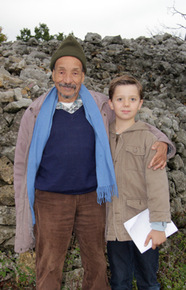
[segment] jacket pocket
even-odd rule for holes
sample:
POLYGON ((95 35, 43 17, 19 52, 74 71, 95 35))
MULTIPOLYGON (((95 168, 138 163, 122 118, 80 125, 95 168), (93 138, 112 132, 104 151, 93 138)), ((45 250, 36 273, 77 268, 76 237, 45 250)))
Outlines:
POLYGON ((130 170, 139 171, 144 171, 144 162, 145 148, 141 146, 127 145, 126 148, 126 169, 130 170))
POLYGON ((140 155, 141 156, 142 154, 142 157, 145 153, 145 148, 144 147, 136 146, 127 145, 126 147, 126 151, 134 155, 140 155))
POLYGON ((145 200, 127 200, 127 206, 132 208, 138 210, 139 212, 145 210, 147 207, 147 201, 145 200))

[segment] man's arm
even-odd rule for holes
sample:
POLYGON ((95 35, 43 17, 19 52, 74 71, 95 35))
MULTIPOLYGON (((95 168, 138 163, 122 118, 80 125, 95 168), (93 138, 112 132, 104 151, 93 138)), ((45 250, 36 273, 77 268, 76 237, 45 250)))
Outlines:
POLYGON ((148 126, 151 132, 152 133, 157 137, 158 141, 153 144, 152 149, 157 151, 155 155, 151 161, 148 167, 148 168, 152 168, 155 170, 159 168, 162 169, 166 166, 166 160, 171 158, 175 155, 176 151, 176 149, 172 142, 169 140, 167 136, 158 129, 155 127, 147 123, 146 123, 148 126))
POLYGON ((156 150, 156 154, 155 155, 152 159, 148 166, 148 168, 153 168, 153 170, 155 170, 159 168, 162 169, 164 169, 167 163, 167 157, 168 147, 167 143, 165 143, 161 141, 159 143, 158 141, 154 143, 151 148, 152 150, 156 150))

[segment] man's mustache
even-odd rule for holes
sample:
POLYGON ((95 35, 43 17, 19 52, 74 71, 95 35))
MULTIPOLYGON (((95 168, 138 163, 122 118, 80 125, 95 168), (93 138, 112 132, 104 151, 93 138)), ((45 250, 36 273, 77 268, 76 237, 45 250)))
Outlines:
POLYGON ((69 88, 76 89, 76 85, 72 84, 68 84, 64 83, 63 85, 63 83, 59 83, 59 87, 69 88))

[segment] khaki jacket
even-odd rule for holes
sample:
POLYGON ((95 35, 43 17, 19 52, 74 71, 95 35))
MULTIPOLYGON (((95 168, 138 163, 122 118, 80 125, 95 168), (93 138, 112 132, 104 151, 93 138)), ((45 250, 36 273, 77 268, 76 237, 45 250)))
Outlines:
POLYGON ((149 164, 155 153, 151 148, 153 144, 157 139, 149 130, 148 124, 138 121, 131 127, 120 135, 116 144, 115 122, 110 125, 110 144, 115 170, 119 194, 119 198, 113 196, 112 203, 107 203, 107 214, 106 239, 112 241, 116 240, 121 241, 132 240, 124 228, 123 223, 147 208, 150 210, 150 222, 170 222, 169 188, 166 170, 158 170, 148 169, 147 167, 149 164))

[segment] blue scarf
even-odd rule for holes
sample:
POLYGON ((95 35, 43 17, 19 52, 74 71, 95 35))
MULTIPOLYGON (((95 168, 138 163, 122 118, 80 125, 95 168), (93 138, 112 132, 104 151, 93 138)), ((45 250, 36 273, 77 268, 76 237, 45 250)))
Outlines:
MULTIPOLYGON (((102 117, 97 105, 94 100, 90 93, 83 84, 81 88, 79 93, 82 100, 85 111, 86 118, 92 126, 94 130, 95 134, 95 154, 96 162, 97 190, 97 201, 100 205, 103 202, 111 202, 111 197, 114 195, 118 195, 114 169, 112 161, 108 139, 102 117)), ((44 149, 50 134, 54 114, 58 100, 57 90, 54 86, 46 97, 43 103, 37 118, 34 129, 29 151, 28 163, 27 172, 27 185, 28 197, 32 215, 33 224, 35 224, 35 218, 33 206, 34 206, 35 192, 35 187, 34 187, 37 171, 39 167, 44 149)))

